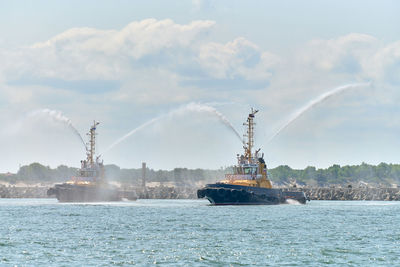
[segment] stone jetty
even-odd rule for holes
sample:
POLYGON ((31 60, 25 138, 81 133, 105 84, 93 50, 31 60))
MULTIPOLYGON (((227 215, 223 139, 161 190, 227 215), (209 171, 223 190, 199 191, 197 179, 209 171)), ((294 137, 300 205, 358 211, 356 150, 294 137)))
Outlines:
POLYGON ((8 186, 0 185, 0 198, 48 198, 47 193, 48 187, 46 186, 22 186, 24 187, 18 186, 8 186))
POLYGON ((196 199, 197 197, 197 188, 189 187, 174 187, 159 186, 155 187, 147 187, 146 189, 142 189, 142 188, 136 190, 139 199, 196 199))
POLYGON ((400 201, 400 188, 363 188, 341 187, 301 187, 303 188, 295 187, 291 187, 289 188, 283 188, 283 190, 292 190, 302 191, 312 200, 369 200, 400 201))
MULTIPOLYGON (((131 200, 139 198, 144 199, 197 199, 196 191, 197 193, 197 188, 191 187, 178 187, 158 186, 155 187, 148 187, 144 188, 140 187, 128 187, 121 188, 121 192, 123 197, 131 200)), ((0 185, 0 198, 50 198, 47 195, 47 190, 52 186, 8 186, 0 185)))

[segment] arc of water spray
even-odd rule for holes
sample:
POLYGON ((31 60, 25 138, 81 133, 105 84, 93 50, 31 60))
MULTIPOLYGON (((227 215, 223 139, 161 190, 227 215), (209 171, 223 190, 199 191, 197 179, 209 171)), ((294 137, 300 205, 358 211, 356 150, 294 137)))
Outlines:
POLYGON ((193 103, 189 103, 184 109, 191 111, 208 113, 215 116, 229 129, 237 136, 242 143, 243 143, 242 137, 234 127, 230 121, 221 113, 213 107, 208 105, 193 103))
POLYGON ((242 143, 244 143, 239 133, 233 126, 229 120, 221 113, 213 107, 203 104, 193 103, 189 103, 189 104, 174 110, 168 113, 154 118, 137 127, 121 137, 114 142, 102 153, 103 155, 123 141, 129 137, 133 135, 144 128, 148 127, 149 125, 153 124, 163 118, 180 114, 183 114, 189 111, 194 112, 206 113, 217 117, 219 120, 221 122, 237 136, 242 143))
POLYGON ((338 94, 342 92, 353 88, 365 86, 369 86, 371 85, 370 81, 369 83, 359 83, 349 84, 337 87, 327 92, 322 94, 316 98, 312 100, 302 107, 293 113, 285 123, 271 136, 267 142, 267 144, 269 143, 292 123, 303 114, 318 104, 333 96, 338 94))
POLYGON ((27 116, 32 117, 40 115, 45 115, 50 117, 54 120, 58 122, 60 122, 68 126, 69 129, 79 138, 86 150, 86 144, 78 130, 74 127, 71 121, 68 117, 64 116, 61 111, 46 109, 42 109, 30 113, 30 114, 27 116))
POLYGON ((137 127, 121 137, 114 142, 106 149, 102 152, 102 156, 103 155, 123 141, 129 137, 133 135, 137 132, 144 128, 154 123, 164 117, 166 117, 166 115, 161 115, 161 116, 154 118, 137 127))

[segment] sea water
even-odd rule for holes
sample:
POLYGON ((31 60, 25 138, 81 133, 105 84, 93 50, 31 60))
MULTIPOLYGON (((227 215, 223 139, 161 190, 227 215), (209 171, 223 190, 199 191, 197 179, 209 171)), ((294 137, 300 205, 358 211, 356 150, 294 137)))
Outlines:
POLYGON ((400 202, 348 201, 312 201, 306 205, 248 206, 210 206, 206 200, 144 200, 109 203, 77 204, 62 204, 53 199, 0 199, 0 266, 125 266, 130 265, 147 266, 155 264, 163 266, 320 266, 326 264, 333 266, 400 266, 400 202))

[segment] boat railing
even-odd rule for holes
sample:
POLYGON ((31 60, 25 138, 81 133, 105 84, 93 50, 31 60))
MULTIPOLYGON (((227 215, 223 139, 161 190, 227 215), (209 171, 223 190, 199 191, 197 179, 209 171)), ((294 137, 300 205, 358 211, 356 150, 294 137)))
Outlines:
POLYGON ((237 174, 226 174, 225 177, 226 180, 250 180, 261 179, 262 177, 262 175, 261 174, 255 175, 249 174, 245 175, 237 174))

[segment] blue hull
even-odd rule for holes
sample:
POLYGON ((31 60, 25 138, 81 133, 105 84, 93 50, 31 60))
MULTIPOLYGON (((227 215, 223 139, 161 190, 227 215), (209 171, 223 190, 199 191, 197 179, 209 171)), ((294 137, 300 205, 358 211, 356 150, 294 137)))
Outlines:
POLYGON ((208 184, 203 188, 198 190, 197 194, 199 198, 207 198, 211 204, 218 205, 270 205, 283 204, 287 203, 287 199, 293 199, 305 205, 307 199, 304 192, 285 192, 280 189, 273 189, 226 184, 217 183, 215 184, 208 184))

